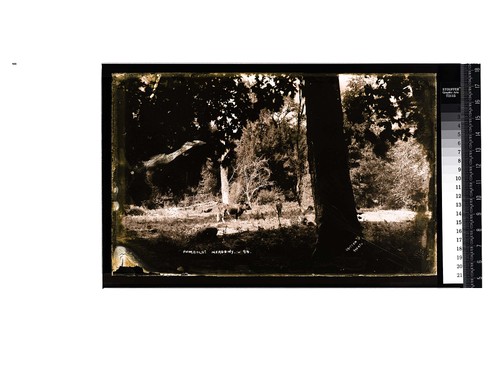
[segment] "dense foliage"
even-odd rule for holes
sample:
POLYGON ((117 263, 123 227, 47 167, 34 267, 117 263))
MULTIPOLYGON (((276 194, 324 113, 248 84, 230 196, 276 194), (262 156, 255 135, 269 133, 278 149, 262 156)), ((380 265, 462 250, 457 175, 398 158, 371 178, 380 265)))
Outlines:
POLYGON ((342 95, 344 112, 346 141, 349 146, 349 155, 351 176, 356 202, 359 207, 393 209, 432 210, 432 201, 428 198, 434 194, 433 187, 432 170, 435 165, 434 153, 435 129, 435 96, 433 92, 435 88, 434 76, 428 75, 411 75, 396 74, 392 75, 352 75, 342 95))
MULTIPOLYGON (((125 91, 124 107, 127 113, 123 130, 128 187, 128 196, 132 203, 154 206, 179 202, 187 195, 197 195, 199 199, 219 199, 221 187, 220 168, 227 168, 231 200, 250 203, 281 199, 298 202, 302 206, 303 200, 312 201, 307 150, 306 123, 306 99, 301 96, 301 81, 293 77, 276 75, 210 74, 124 74, 115 76, 115 84, 125 91), (173 152, 185 142, 195 139, 203 140, 205 145, 173 164, 145 172, 139 168, 143 162, 158 154, 173 152)), ((344 113, 344 131, 349 150, 349 163, 354 194, 359 207, 403 208, 420 209, 428 204, 427 199, 433 182, 430 178, 434 163, 435 95, 431 95, 435 89, 434 78, 428 75, 387 75, 352 75, 342 94, 342 105, 344 113)))

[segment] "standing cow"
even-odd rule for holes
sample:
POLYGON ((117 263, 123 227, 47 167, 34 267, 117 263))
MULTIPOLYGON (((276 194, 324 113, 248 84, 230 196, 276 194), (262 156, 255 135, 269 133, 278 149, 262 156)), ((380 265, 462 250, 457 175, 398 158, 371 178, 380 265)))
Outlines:
POLYGON ((245 211, 250 210, 251 210, 251 207, 246 203, 242 204, 234 205, 219 203, 217 209, 218 207, 217 219, 218 223, 220 221, 225 222, 225 216, 227 215, 230 217, 234 217, 235 219, 239 219, 239 218, 245 211))

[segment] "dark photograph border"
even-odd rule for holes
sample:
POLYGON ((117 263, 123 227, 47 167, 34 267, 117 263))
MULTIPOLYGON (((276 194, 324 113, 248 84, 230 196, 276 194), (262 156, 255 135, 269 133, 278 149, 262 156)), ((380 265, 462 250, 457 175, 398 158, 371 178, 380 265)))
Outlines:
MULTIPOLYGON (((441 220, 442 216, 440 200, 441 192, 440 135, 440 103, 438 95, 440 85, 444 82, 460 82, 460 64, 454 64, 274 64, 102 64, 102 192, 103 210, 102 214, 103 230, 103 253, 102 257, 103 277, 103 287, 336 287, 444 287, 461 285, 443 285, 442 279, 441 220), (116 97, 113 93, 113 85, 118 81, 122 82, 132 77, 135 83, 142 82, 143 86, 139 86, 138 90, 145 93, 149 90, 155 90, 159 85, 159 77, 155 78, 156 73, 197 76, 203 77, 212 74, 234 74, 247 72, 261 78, 270 75, 279 80, 280 75, 313 77, 308 80, 308 85, 303 86, 306 97, 318 96, 315 100, 318 106, 309 105, 305 111, 301 112, 301 104, 300 100, 289 100, 287 111, 295 113, 295 128, 298 134, 301 125, 300 114, 303 113, 312 122, 325 116, 325 112, 321 107, 322 103, 335 101, 335 97, 328 97, 329 90, 324 87, 338 81, 338 75, 358 75, 359 79, 352 79, 347 89, 351 95, 348 105, 354 108, 365 105, 367 100, 375 99, 377 103, 381 103, 380 94, 371 91, 377 85, 366 83, 371 80, 388 92, 387 86, 393 85, 399 87, 405 75, 434 75, 434 106, 430 108, 434 129, 432 141, 432 158, 434 163, 429 173, 434 180, 426 182, 427 186, 435 186, 434 190, 431 195, 427 190, 427 196, 433 200, 432 204, 427 201, 425 205, 433 207, 432 218, 426 221, 427 229, 423 229, 427 234, 426 239, 432 243, 432 260, 429 260, 429 254, 420 257, 426 261, 426 269, 422 272, 411 269, 412 266, 405 255, 391 254, 387 256, 382 254, 370 259, 371 263, 367 267, 365 261, 360 267, 358 259, 373 250, 377 251, 377 247, 372 247, 372 242, 365 241, 361 234, 356 232, 355 224, 345 228, 347 220, 339 223, 336 218, 331 216, 328 209, 323 212, 322 205, 332 206, 336 209, 343 202, 335 201, 318 202, 318 183, 322 185, 321 179, 328 179, 320 169, 300 166, 301 170, 312 170, 311 176, 307 175, 309 182, 309 189, 313 190, 309 195, 300 190, 300 195, 294 190, 297 180, 292 180, 294 188, 287 188, 290 184, 285 177, 280 179, 274 171, 282 168, 271 155, 266 155, 264 151, 260 150, 257 156, 246 146, 252 142, 243 140, 253 139, 250 130, 238 135, 236 150, 231 150, 239 159, 239 166, 248 167, 247 172, 254 164, 257 171, 270 171, 264 176, 258 174, 262 180, 243 180, 244 173, 233 166, 228 170, 233 177, 242 178, 234 186, 247 186, 247 190, 241 188, 227 193, 230 198, 214 194, 214 205, 206 206, 196 202, 204 202, 203 198, 199 198, 202 190, 204 194, 213 194, 215 190, 220 191, 220 181, 218 187, 210 177, 212 172, 206 165, 194 182, 198 185, 195 191, 199 200, 195 202, 191 197, 189 203, 201 205, 200 212, 206 213, 206 217, 216 221, 217 225, 209 228, 199 227, 193 228, 191 235, 201 241, 210 240, 213 235, 219 242, 220 234, 216 231, 223 227, 225 232, 230 231, 232 223, 237 223, 240 228, 243 224, 238 221, 241 216, 260 221, 258 230, 267 231, 266 225, 275 225, 277 231, 283 231, 298 216, 298 224, 302 224, 308 231, 319 233, 320 237, 314 241, 311 257, 312 263, 309 274, 300 272, 296 274, 287 270, 279 272, 246 272, 244 267, 242 272, 217 273, 189 272, 189 264, 175 265, 171 272, 158 272, 144 273, 136 268, 132 261, 128 267, 124 267, 124 260, 128 255, 125 250, 120 254, 114 254, 117 248, 125 249, 116 243, 116 236, 120 229, 117 224, 119 212, 126 213, 135 219, 129 221, 130 225, 146 225, 149 231, 154 234, 161 230, 153 224, 145 224, 143 219, 144 209, 157 210, 165 210, 170 207, 168 202, 174 202, 177 207, 180 199, 187 200, 186 196, 178 196, 172 189, 167 191, 155 191, 154 183, 162 179, 161 173, 149 173, 150 169, 144 170, 144 166, 153 168, 157 168, 176 152, 185 148, 186 142, 181 148, 172 146, 169 153, 154 152, 147 156, 129 151, 128 163, 116 162, 117 149, 119 148, 112 130, 124 125, 116 123, 116 97), (135 196, 119 197, 117 191, 124 188, 120 185, 118 190, 116 184, 118 174, 126 172, 117 172, 115 166, 119 164, 133 164, 121 168, 127 170, 126 173, 153 175, 146 187, 134 187, 135 196), (351 257, 336 253, 331 259, 328 252, 329 242, 323 245, 320 238, 328 238, 333 235, 342 243, 339 248, 353 252, 360 251, 351 257), (341 272, 325 272, 321 265, 340 262, 345 265, 341 272), (379 265, 388 263, 398 264, 396 273, 388 272, 383 266, 378 270, 379 265), (291 202, 299 199, 299 208, 296 215, 291 202), (332 80, 314 79, 314 77, 336 77, 332 80), (145 188, 149 188, 146 199, 141 195, 145 188), (118 267, 113 262, 113 257, 120 257, 118 267), (400 78, 392 80, 383 78, 392 75, 400 78), (257 186, 256 190, 248 188, 254 181, 257 186), (272 174, 276 177, 274 181, 270 181, 268 176, 272 174), (138 79, 142 75, 147 75, 149 72, 151 77, 138 79), (293 215, 286 216, 288 212, 294 211, 293 215), (258 194, 249 194, 255 190, 258 194), (429 239, 429 233, 434 239, 429 239), (266 206, 271 208, 266 211, 266 206), (260 207, 256 209, 250 206, 260 207), (274 221, 270 221, 271 215, 274 221), (203 185, 203 189, 198 188, 203 185), (349 236, 344 235, 349 232, 349 236)), ((357 155, 372 153, 385 160, 386 153, 401 144, 408 149, 397 152, 407 155, 410 142, 400 142, 400 139, 412 132, 412 127, 399 124, 400 128, 392 124, 390 130, 382 119, 378 119, 372 127, 378 138, 368 145, 351 147, 347 152, 357 155), (379 138, 385 128, 388 138, 383 140, 382 144, 390 144, 385 148, 380 145, 379 138), (383 130, 377 132, 377 127, 383 130)), ((363 208, 355 207, 359 219, 373 215, 376 211, 372 206, 381 206, 378 197, 383 195, 383 191, 373 192, 360 181, 354 196, 358 190, 362 192, 363 208)), ((327 116, 340 116, 340 122, 350 121, 353 140, 361 131, 361 138, 370 133, 362 125, 367 122, 366 116, 362 119, 354 115, 345 120, 346 114, 341 111, 337 114, 335 109, 328 108, 327 116)), ((316 126, 314 131, 304 131, 304 144, 319 148, 323 147, 320 143, 322 139, 331 139, 332 133, 324 127, 316 126)), ((273 112, 259 108, 252 120, 256 127, 269 121, 277 121, 273 114, 285 107, 286 103, 282 101, 277 104, 272 100, 274 107, 273 112)), ((408 207, 422 199, 420 192, 416 190, 414 200, 399 198, 385 203, 385 206, 408 207)), ((319 157, 321 151, 306 149, 305 154, 301 160, 311 161, 319 157)), ((193 120, 194 126, 199 126, 195 121, 202 121, 206 124, 212 114, 203 113, 193 120)), ((360 156, 360 162, 356 164, 356 168, 370 169, 370 165, 360 156)), ((251 104, 270 99, 264 93, 259 93, 255 89, 253 95, 257 96, 262 94, 263 99, 250 100, 251 104)), ((214 149, 220 163, 227 152, 214 149)), ((383 226, 373 226, 372 231, 384 231, 383 226)), ((393 95, 388 98, 387 102, 392 103, 398 100, 393 95)), ((136 233, 142 229, 138 227, 133 227, 130 233, 136 233)), ((143 114, 130 110, 133 118, 143 114)), ((271 82, 271 86, 277 87, 281 84, 286 87, 282 82, 277 83, 271 82)), ((201 248, 197 243, 193 248, 197 251, 201 248)), ((198 96, 210 95, 209 90, 198 96)), ((165 174, 164 178, 171 178, 170 172, 165 174)), ((337 90, 346 90, 346 86, 337 88, 337 90)), ((403 115, 399 113, 392 116, 396 118, 403 115)), ((360 199, 356 196, 356 207, 360 199)), ((287 166, 294 163, 287 160, 287 166)), ((384 164, 386 168, 390 168, 390 164, 384 164)), ((341 208, 341 214, 345 214, 345 210, 341 208)), ((412 207, 416 211, 422 208, 412 207)), ((288 236, 291 232, 282 232, 288 236)), ((301 262, 302 258, 298 257, 297 261, 301 262)), ((244 78, 250 81, 255 78, 244 78)), ((379 112, 386 109, 381 107, 379 112)), ((232 124, 225 124, 226 128, 232 124)), ((138 143, 139 147, 145 143, 138 143)), ((351 167, 351 181, 353 176, 351 167)), ((381 177, 371 176, 375 179, 381 177)), ((395 174, 392 178, 398 178, 395 174)), ((416 115, 422 116, 421 112, 416 115)), ((155 96, 153 91, 151 97, 155 96)), ((213 129, 217 127, 212 124, 213 129)), ((217 129, 212 133, 221 130, 217 129)), ((278 121, 287 121, 282 119, 278 121)))

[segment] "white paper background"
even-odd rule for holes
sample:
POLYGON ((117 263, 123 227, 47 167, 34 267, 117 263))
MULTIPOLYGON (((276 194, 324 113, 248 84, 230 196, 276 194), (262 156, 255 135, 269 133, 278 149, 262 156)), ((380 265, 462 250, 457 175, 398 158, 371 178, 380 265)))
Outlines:
POLYGON ((339 3, 312 0, 305 2, 254 1, 245 4, 232 1, 191 2, 131 1, 97 2, 93 4, 56 1, 7 1, 0 4, 1 58, 0 110, 0 260, 0 373, 10 374, 134 374, 138 373, 239 374, 303 374, 330 373, 351 374, 494 373, 498 367, 499 310, 498 305, 498 243, 495 239, 498 210, 498 114, 498 13, 492 5, 455 1, 443 5, 439 1, 339 3), (307 63, 383 63, 482 62, 484 251, 484 286, 483 290, 429 289, 101 289, 101 63, 134 63, 181 63, 188 62, 307 63))

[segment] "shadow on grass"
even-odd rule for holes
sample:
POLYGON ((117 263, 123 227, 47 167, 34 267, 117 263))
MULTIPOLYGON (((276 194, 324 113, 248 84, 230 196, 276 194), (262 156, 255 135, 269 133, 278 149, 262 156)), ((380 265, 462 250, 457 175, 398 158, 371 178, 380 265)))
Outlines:
MULTIPOLYGON (((434 244, 432 236, 428 235, 428 229, 430 225, 430 219, 424 213, 418 213, 413 220, 409 220, 401 222, 363 222, 363 230, 364 238, 372 244, 381 249, 392 254, 396 254, 408 264, 409 268, 407 272, 416 273, 431 273, 433 268, 433 261, 435 254, 434 244)), ((429 232, 434 233, 434 229, 429 232)))
POLYGON ((151 272, 166 273, 215 274, 251 274, 299 273, 305 262, 309 259, 313 250, 316 236, 314 228, 297 226, 270 230, 261 230, 230 234, 207 240, 193 236, 184 240, 165 237, 149 239, 145 238, 132 238, 120 240, 120 245, 124 246, 135 254, 141 261, 144 268, 151 272))

